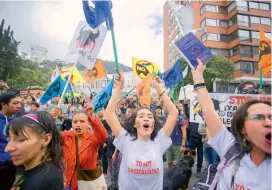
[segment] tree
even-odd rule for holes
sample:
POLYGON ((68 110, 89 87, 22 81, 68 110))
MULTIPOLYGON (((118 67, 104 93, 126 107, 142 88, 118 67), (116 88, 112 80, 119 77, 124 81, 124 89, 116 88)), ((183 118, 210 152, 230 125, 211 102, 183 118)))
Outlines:
MULTIPOLYGON (((233 74, 235 70, 235 66, 233 62, 226 59, 227 58, 220 57, 216 57, 216 56, 206 63, 206 69, 204 72, 204 79, 207 86, 208 91, 211 92, 213 91, 213 82, 216 80, 214 79, 219 79, 224 82, 229 82, 233 80, 233 74)), ((193 80, 190 66, 189 69, 188 74, 186 77, 184 81, 185 86, 186 85, 189 84, 193 84, 193 80)), ((180 62, 182 66, 183 71, 184 70, 188 64, 187 63, 184 59, 181 59, 180 62)))
POLYGON ((7 79, 13 76, 18 72, 19 68, 20 58, 18 54, 18 48, 19 42, 16 41, 13 36, 13 31, 12 31, 10 26, 9 25, 7 29, 4 29, 4 28, 5 23, 3 19, 0 26, 0 77, 3 81, 7 81, 7 79))

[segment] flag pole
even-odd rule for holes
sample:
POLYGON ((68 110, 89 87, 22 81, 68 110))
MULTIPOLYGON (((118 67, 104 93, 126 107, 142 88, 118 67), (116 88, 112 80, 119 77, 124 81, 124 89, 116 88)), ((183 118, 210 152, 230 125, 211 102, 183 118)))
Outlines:
POLYGON ((263 85, 262 76, 262 66, 260 69, 260 87, 258 88, 263 89, 263 85))
POLYGON ((77 61, 76 61, 73 66, 72 71, 71 71, 67 81, 66 83, 63 91, 60 99, 57 106, 60 106, 61 103, 67 89, 68 85, 69 84, 73 74, 73 72, 76 67, 77 61))
POLYGON ((118 60, 117 51, 115 39, 115 35, 113 27, 112 27, 111 31, 112 41, 114 53, 115 61, 116 71, 119 76, 120 74, 119 69, 119 65, 118 60))
POLYGON ((184 85, 184 80, 182 80, 182 85, 184 93, 184 98, 187 99, 186 97, 186 93, 184 85))
POLYGON ((118 103, 132 92, 135 88, 134 86, 132 89, 123 96, 122 97, 118 103))

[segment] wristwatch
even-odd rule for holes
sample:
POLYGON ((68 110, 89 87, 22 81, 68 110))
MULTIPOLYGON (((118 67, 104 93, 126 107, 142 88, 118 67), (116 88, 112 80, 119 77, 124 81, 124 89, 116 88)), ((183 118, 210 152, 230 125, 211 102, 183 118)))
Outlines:
POLYGON ((181 147, 185 148, 185 145, 181 145, 181 147))

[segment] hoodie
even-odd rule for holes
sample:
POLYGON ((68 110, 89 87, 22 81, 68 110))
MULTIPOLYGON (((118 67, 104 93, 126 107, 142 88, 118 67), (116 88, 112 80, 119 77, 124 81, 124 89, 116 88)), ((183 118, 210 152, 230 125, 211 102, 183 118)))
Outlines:
POLYGON ((9 160, 10 158, 10 154, 6 152, 5 151, 5 147, 7 146, 8 142, 8 140, 6 136, 4 135, 4 131, 5 125, 9 123, 13 118, 9 118, 4 115, 0 113, 0 163, 3 163, 9 160))

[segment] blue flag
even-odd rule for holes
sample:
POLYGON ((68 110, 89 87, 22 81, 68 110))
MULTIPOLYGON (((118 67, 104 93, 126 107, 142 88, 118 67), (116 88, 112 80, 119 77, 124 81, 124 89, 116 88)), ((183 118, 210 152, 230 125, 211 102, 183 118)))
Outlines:
POLYGON ((93 105, 95 109, 94 108, 94 113, 96 113, 100 111, 109 100, 112 95, 112 90, 114 83, 114 76, 113 78, 98 94, 93 101, 93 105))
POLYGON ((85 16, 87 22, 91 28, 96 28, 100 26, 103 22, 106 22, 106 25, 108 30, 112 29, 114 25, 113 20, 112 14, 111 12, 112 4, 111 0, 106 0, 108 1, 103 0, 97 1, 93 1, 94 5, 94 7, 89 6, 89 4, 88 0, 82 0, 83 4, 83 9, 85 16))
MULTIPOLYGON (((55 97, 62 94, 63 91, 66 83, 61 77, 60 74, 54 81, 47 89, 45 93, 41 96, 40 101, 41 104, 43 105, 50 100, 55 97)), ((72 89, 70 85, 71 84, 68 84, 67 91, 72 91, 72 89)))
POLYGON ((182 68, 181 67, 180 60, 177 60, 174 66, 170 69, 164 73, 162 74, 162 78, 165 82, 165 84, 166 88, 170 88, 178 83, 183 80, 182 68))

